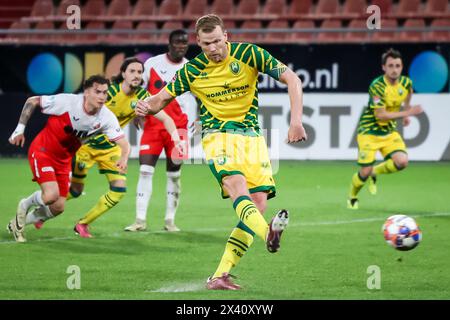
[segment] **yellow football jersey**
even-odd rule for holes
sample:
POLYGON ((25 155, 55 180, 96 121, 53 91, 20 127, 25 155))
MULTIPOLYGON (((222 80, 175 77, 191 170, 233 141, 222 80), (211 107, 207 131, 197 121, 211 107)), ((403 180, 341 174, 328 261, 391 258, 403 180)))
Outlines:
POLYGON ((267 73, 278 81, 281 74, 286 70, 286 66, 273 57, 265 50, 255 45, 246 43, 227 43, 228 49, 228 54, 225 60, 218 63, 209 60, 203 52, 187 63, 177 72, 173 81, 164 88, 174 97, 190 90, 201 102, 200 107, 200 119, 202 123, 203 130, 210 130, 223 132, 236 129, 238 133, 253 135, 260 135, 260 130, 258 122, 258 96, 257 81, 259 72, 267 73))
MULTIPOLYGON (((118 120, 120 125, 122 128, 130 122, 135 116, 135 108, 138 100, 142 100, 149 96, 149 93, 144 88, 140 87, 133 93, 129 95, 125 94, 122 89, 122 83, 112 83, 108 89, 108 97, 105 105, 114 113, 118 120)), ((97 149, 103 149, 110 148, 116 144, 111 142, 110 142, 104 134, 101 134, 90 139, 87 143, 90 146, 97 149)))
POLYGON ((408 94, 412 92, 412 83, 411 79, 405 76, 401 76, 395 85, 390 84, 383 75, 376 78, 371 84, 369 88, 369 103, 361 117, 359 122, 358 133, 362 134, 385 135, 396 130, 396 119, 384 121, 376 118, 375 113, 375 109, 384 108, 389 112, 398 112, 406 99, 408 94))

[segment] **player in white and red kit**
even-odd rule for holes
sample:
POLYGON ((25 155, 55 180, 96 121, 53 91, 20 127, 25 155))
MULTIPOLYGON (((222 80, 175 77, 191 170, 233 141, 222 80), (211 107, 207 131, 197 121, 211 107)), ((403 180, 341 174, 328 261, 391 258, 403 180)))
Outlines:
MULTIPOLYGON (((177 152, 170 135, 161 123, 152 116, 147 116, 145 121, 143 134, 141 138, 139 155, 140 169, 136 200, 136 219, 135 223, 125 228, 126 231, 141 231, 146 230, 146 218, 148 205, 152 194, 152 180, 156 164, 163 149, 165 150, 166 158, 167 182, 167 200, 165 220, 165 231, 180 231, 174 223, 175 215, 178 206, 181 187, 180 182, 182 160, 188 158, 188 151, 181 155, 177 152)), ((170 33, 169 38, 168 52, 148 59, 144 64, 144 87, 153 95, 159 92, 174 77, 176 72, 188 61, 185 57, 188 47, 188 34, 183 30, 175 30, 170 33)), ((181 139, 187 142, 188 138, 187 132, 188 122, 187 109, 194 109, 197 105, 194 96, 189 93, 176 98, 165 108, 165 112, 172 118, 176 125, 181 139)))
POLYGON ((72 158, 85 139, 97 134, 102 133, 121 147, 121 156, 117 163, 118 171, 126 172, 130 147, 116 117, 108 108, 104 107, 107 97, 109 82, 106 78, 98 75, 91 77, 84 82, 84 94, 60 94, 48 96, 37 96, 28 98, 23 108, 17 127, 9 139, 11 144, 23 147, 25 140, 24 131, 28 121, 36 107, 40 106, 43 113, 49 115, 46 125, 35 138, 29 147, 28 158, 34 179, 42 188, 28 197, 21 200, 18 205, 16 216, 8 225, 8 230, 12 232, 17 242, 25 242, 24 231, 26 224, 32 224, 39 220, 47 220, 56 216, 64 211, 64 206, 69 188, 72 158), (46 210, 35 210, 26 215, 33 206, 42 206, 46 210), (45 216, 34 216, 39 212, 44 212, 45 216))

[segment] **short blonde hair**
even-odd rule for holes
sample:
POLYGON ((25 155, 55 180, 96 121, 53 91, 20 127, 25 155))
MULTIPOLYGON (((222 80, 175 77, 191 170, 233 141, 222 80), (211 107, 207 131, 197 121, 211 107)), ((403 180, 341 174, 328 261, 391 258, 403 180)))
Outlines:
POLYGON ((208 14, 199 18, 196 22, 195 30, 197 35, 200 31, 207 33, 209 33, 213 31, 216 27, 216 26, 220 26, 223 31, 225 29, 224 24, 222 20, 218 15, 212 14, 208 14))

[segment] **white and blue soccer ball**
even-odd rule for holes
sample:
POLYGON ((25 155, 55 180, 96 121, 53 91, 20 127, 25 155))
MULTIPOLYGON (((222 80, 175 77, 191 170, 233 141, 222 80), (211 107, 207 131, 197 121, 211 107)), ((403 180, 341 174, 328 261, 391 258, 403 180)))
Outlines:
POLYGON ((422 238, 422 233, 419 227, 414 219, 408 216, 404 215, 393 215, 388 218, 383 225, 382 229, 386 242, 391 246, 398 250, 402 251, 406 251, 414 249, 420 242, 422 238))

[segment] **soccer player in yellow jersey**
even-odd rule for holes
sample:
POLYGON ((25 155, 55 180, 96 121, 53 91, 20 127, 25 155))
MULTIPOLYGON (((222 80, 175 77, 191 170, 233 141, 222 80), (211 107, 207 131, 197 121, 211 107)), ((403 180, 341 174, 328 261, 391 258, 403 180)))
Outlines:
POLYGON ((202 123, 202 145, 211 170, 222 188, 222 196, 231 198, 234 209, 239 218, 239 222, 232 232, 227 242, 223 256, 216 271, 207 281, 207 288, 213 290, 236 290, 241 287, 231 281, 229 272, 240 260, 252 244, 255 234, 263 240, 270 252, 278 251, 280 244, 280 237, 288 222, 288 212, 284 209, 278 212, 268 225, 262 214, 266 209, 267 200, 275 196, 275 185, 266 145, 258 123, 258 105, 257 86, 258 72, 266 73, 275 79, 287 84, 291 108, 291 117, 287 143, 294 143, 307 139, 302 123, 302 114, 303 106, 301 81, 295 73, 269 54, 266 50, 252 44, 227 42, 227 35, 221 18, 216 15, 210 14, 198 19, 196 25, 197 41, 203 52, 184 65, 169 84, 157 94, 138 103, 136 113, 141 116, 156 113, 175 97, 190 90, 201 102, 200 109, 200 119, 202 123))
POLYGON ((370 194, 376 194, 376 180, 378 175, 397 172, 404 169, 408 164, 408 158, 405 143, 396 129, 396 119, 403 119, 403 125, 407 126, 410 122, 409 116, 417 115, 423 112, 421 106, 411 106, 410 103, 413 91, 411 79, 401 75, 403 66, 401 54, 394 49, 390 49, 382 55, 382 67, 384 75, 377 77, 371 84, 369 88, 369 104, 360 118, 357 137, 358 145, 358 163, 361 167, 359 171, 353 175, 347 205, 349 209, 358 209, 358 194, 365 182, 370 181, 368 186, 370 194), (374 167, 376 152, 380 151, 384 158, 383 162, 374 167), (402 104, 404 110, 400 111, 402 104))
MULTIPOLYGON (((120 156, 120 148, 113 142, 109 141, 105 135, 101 134, 92 138, 78 150, 73 160, 72 176, 68 199, 79 197, 83 191, 86 177, 89 170, 96 162, 100 173, 105 175, 109 182, 110 190, 105 194, 101 196, 97 203, 74 227, 75 232, 82 237, 88 238, 92 237, 88 229, 88 225, 117 204, 126 193, 126 171, 121 171, 117 168, 116 163, 120 156)), ((118 119, 122 128, 132 120, 142 120, 135 117, 134 109, 138 100, 148 97, 149 93, 141 87, 143 70, 143 64, 137 58, 128 58, 122 63, 119 74, 112 79, 113 83, 109 87, 106 105, 118 119)), ((178 149, 184 150, 174 122, 166 113, 162 112, 154 116, 164 123, 178 149)), ((40 228, 45 219, 38 220, 35 224, 36 228, 40 228)), ((141 121, 134 121, 137 126, 141 125, 141 121)))

